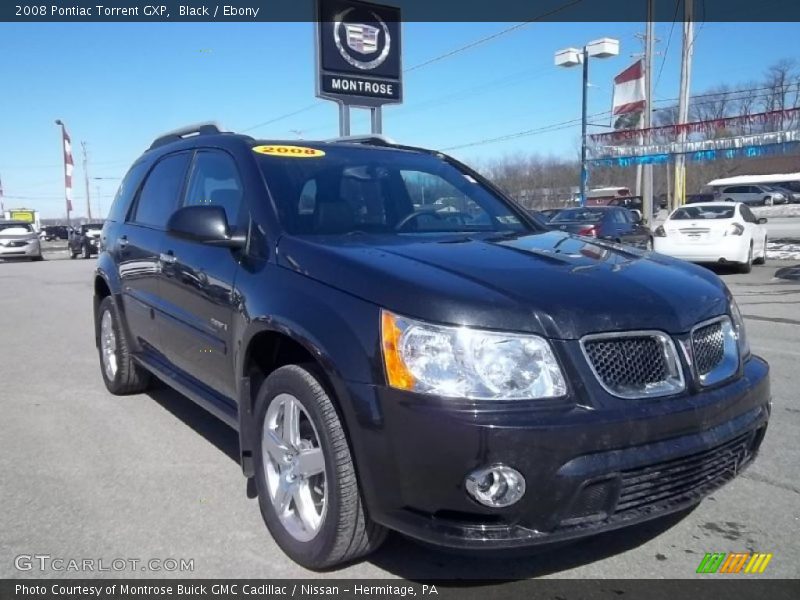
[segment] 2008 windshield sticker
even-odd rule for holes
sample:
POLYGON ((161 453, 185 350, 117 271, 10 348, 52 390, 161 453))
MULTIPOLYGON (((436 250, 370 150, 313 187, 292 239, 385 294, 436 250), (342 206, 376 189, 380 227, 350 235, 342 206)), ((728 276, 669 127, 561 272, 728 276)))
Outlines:
POLYGON ((326 156, 324 151, 312 148, 299 146, 271 145, 254 146, 252 151, 266 155, 275 156, 297 158, 316 158, 326 156))

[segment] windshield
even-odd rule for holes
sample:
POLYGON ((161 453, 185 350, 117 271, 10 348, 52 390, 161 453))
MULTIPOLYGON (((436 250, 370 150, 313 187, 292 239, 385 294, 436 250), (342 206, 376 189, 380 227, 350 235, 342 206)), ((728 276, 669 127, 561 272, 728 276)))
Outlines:
POLYGON ((670 218, 672 220, 689 220, 712 219, 729 219, 734 217, 735 211, 735 206, 718 206, 688 206, 676 210, 670 218))
MULTIPOLYGON (((394 149, 330 146, 319 146, 317 151, 302 147, 307 156, 297 157, 285 155, 257 153, 259 164, 274 200, 282 225, 289 233, 303 235, 343 235, 356 233, 409 234, 452 232, 519 232, 531 229, 504 200, 444 159, 431 155, 394 149)), ((283 145, 262 148, 288 148, 283 145)))
POLYGON ((34 231, 32 225, 24 223, 0 223, 0 234, 10 235, 15 234, 23 234, 30 233, 34 231))
POLYGON ((603 219, 604 211, 600 209, 574 208, 576 209, 567 209, 560 212, 550 220, 551 223, 567 222, 598 222, 603 219))

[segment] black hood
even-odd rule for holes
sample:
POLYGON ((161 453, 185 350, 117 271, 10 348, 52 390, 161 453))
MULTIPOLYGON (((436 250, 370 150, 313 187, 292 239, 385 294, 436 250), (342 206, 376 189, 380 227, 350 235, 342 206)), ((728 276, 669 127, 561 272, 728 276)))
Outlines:
POLYGON ((686 332, 696 323, 727 312, 728 292, 721 280, 708 270, 656 254, 552 231, 525 235, 418 236, 282 237, 279 244, 279 264, 398 313, 435 322, 544 334, 551 338, 574 339, 592 332, 655 329, 675 334, 686 332))

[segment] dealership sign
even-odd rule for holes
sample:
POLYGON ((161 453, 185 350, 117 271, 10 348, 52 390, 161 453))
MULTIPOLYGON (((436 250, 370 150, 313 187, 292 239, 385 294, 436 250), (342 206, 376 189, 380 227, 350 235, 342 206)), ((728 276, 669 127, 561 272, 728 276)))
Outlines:
POLYGON ((349 105, 368 107, 376 107, 390 103, 402 102, 400 17, 399 8, 352 0, 317 0, 317 96, 349 105))

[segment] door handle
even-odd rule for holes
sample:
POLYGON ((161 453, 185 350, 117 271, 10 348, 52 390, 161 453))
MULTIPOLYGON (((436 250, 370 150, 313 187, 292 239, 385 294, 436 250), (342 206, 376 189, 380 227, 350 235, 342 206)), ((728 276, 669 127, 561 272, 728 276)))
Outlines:
POLYGON ((171 264, 176 262, 177 258, 171 250, 165 253, 160 253, 159 259, 162 263, 171 264))
POLYGON ((127 247, 129 242, 128 243, 128 239, 126 235, 123 235, 119 238, 118 242, 119 246, 123 248, 127 247))

